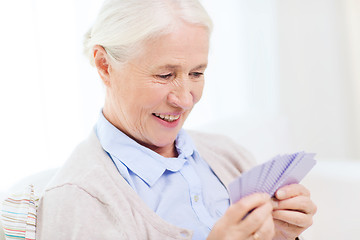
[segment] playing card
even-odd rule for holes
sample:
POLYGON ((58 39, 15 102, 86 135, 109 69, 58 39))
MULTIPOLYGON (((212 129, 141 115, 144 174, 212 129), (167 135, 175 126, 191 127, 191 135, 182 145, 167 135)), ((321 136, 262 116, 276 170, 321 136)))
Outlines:
POLYGON ((243 174, 232 182, 230 183, 228 188, 231 201, 233 203, 248 195, 258 192, 265 192, 272 196, 273 196, 277 189, 289 184, 299 183, 312 168, 316 164, 316 160, 314 158, 315 154, 311 154, 303 152, 300 152, 292 154, 279 155, 268 161, 251 169, 243 174))
POLYGON ((257 187, 258 190, 262 190, 265 189, 264 184, 266 181, 266 180, 271 172, 272 168, 273 167, 275 163, 277 158, 281 156, 277 156, 275 157, 269 161, 262 164, 264 169, 263 170, 262 175, 260 177, 259 183, 257 187))
POLYGON ((296 154, 287 155, 283 155, 278 157, 275 162, 271 172, 269 174, 264 184, 264 192, 270 193, 273 189, 276 184, 278 183, 279 179, 283 177, 288 168, 288 167, 292 165, 294 160, 298 154, 299 153, 294 153, 296 154))
POLYGON ((241 199, 241 190, 240 186, 241 182, 241 179, 239 178, 229 184, 228 188, 229 190, 229 194, 231 202, 234 203, 241 199))
POLYGON ((314 159, 315 154, 308 154, 302 153, 297 156, 294 160, 292 165, 290 166, 279 180, 270 193, 270 195, 273 195, 276 191, 278 189, 284 186, 296 183, 299 183, 314 166, 316 162, 314 159))

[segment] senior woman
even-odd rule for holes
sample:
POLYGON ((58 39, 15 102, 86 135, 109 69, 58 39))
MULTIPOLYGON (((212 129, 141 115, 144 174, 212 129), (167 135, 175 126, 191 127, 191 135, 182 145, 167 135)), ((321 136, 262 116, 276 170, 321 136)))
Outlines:
POLYGON ((209 39, 212 27, 211 19, 197 0, 110 0, 105 2, 94 25, 85 38, 85 50, 91 62, 95 66, 106 89, 105 103, 96 125, 88 139, 78 146, 44 192, 38 210, 37 239, 236 239, 295 239, 310 225, 316 208, 309 197, 309 192, 301 185, 290 185, 277 192, 275 200, 268 195, 259 193, 251 195, 231 205, 226 187, 229 182, 254 164, 251 159, 243 149, 224 137, 198 133, 189 133, 181 129, 193 106, 201 99, 204 83, 204 74, 208 61, 209 39))

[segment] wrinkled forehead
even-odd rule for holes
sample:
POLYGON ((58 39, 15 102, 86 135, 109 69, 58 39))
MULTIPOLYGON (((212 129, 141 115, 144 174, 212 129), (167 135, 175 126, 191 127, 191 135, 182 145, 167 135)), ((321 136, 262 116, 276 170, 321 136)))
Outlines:
POLYGON ((209 37, 208 30, 203 27, 191 24, 183 24, 175 28, 173 32, 161 36, 144 42, 140 47, 141 51, 141 54, 137 55, 138 62, 148 65, 157 63, 157 65, 165 67, 168 69, 186 65, 187 66, 192 68, 201 66, 206 68, 208 59, 209 45, 209 37))

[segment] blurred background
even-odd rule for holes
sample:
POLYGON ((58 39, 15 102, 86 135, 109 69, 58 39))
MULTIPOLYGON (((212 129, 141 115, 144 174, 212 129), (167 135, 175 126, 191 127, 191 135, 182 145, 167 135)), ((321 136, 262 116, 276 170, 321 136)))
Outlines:
MULTIPOLYGON (((193 111, 186 123, 185 128, 227 134, 251 151, 260 163, 277 154, 304 150, 316 153, 322 167, 314 170, 314 174, 328 177, 337 182, 333 177, 345 178, 356 187, 350 191, 359 193, 360 150, 360 0, 202 0, 204 5, 213 19, 215 26, 211 41, 211 49, 203 98, 193 111)), ((82 54, 82 41, 84 33, 89 29, 101 4, 102 0, 14 0, 0 2, 1 53, 0 64, 1 73, 0 90, 0 193, 4 191, 25 176, 51 168, 59 167, 66 159, 76 145, 89 134, 96 121, 103 103, 104 91, 97 73, 82 54)), ((329 191, 335 191, 332 186, 319 184, 318 189, 329 187, 329 191)), ((343 199, 343 205, 350 204, 343 199)))

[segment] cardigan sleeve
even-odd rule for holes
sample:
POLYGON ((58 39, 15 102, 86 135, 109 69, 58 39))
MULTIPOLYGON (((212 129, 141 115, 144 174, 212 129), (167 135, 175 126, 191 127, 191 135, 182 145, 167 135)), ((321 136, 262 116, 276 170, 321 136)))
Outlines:
POLYGON ((37 240, 46 240, 50 239, 55 240, 61 240, 66 239, 70 240, 95 239, 127 239, 123 232, 119 232, 122 227, 116 226, 116 222, 111 214, 105 204, 98 199, 76 185, 66 184, 65 185, 48 190, 44 194, 40 200, 37 215, 38 215, 36 237, 37 240))

